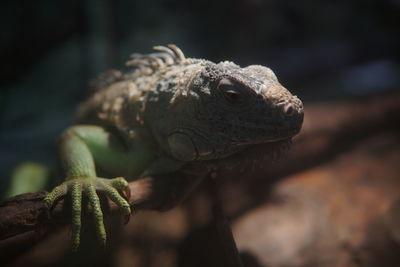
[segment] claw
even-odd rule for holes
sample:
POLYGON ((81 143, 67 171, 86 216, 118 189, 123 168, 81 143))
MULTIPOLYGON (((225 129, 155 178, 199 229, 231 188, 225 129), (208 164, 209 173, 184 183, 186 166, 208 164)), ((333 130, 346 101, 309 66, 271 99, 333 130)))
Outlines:
POLYGON ((129 202, 131 196, 131 192, 129 187, 127 187, 122 191, 123 193, 123 195, 125 199, 129 202))
POLYGON ((130 219, 131 216, 129 215, 125 215, 123 220, 123 224, 125 225, 129 223, 130 219))
POLYGON ((45 213, 46 219, 52 218, 51 217, 50 210, 51 209, 47 208, 46 204, 44 204, 45 208, 45 213))

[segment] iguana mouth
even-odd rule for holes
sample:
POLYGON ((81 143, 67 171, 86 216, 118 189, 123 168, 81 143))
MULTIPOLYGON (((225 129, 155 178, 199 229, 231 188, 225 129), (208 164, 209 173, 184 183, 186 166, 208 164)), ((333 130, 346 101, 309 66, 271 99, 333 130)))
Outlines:
POLYGON ((252 139, 237 141, 232 141, 232 144, 241 146, 245 146, 261 144, 272 143, 276 143, 284 141, 290 141, 298 132, 298 131, 293 133, 291 132, 283 136, 279 137, 266 138, 256 139, 252 139))
POLYGON ((260 141, 253 144, 268 143, 273 143, 282 141, 287 140, 289 140, 293 137, 291 136, 289 137, 285 137, 275 138, 263 140, 260 141))

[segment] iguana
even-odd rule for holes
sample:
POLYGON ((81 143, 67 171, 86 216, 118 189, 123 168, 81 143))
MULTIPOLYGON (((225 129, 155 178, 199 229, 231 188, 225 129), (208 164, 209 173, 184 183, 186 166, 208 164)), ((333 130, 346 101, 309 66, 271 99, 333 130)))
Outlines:
POLYGON ((76 250, 80 243, 82 196, 86 194, 93 211, 96 231, 102 244, 106 243, 106 234, 100 202, 96 191, 103 192, 118 205, 125 216, 130 216, 131 208, 129 204, 120 192, 126 189, 130 180, 153 175, 157 179, 168 179, 189 165, 211 166, 215 163, 252 147, 274 142, 284 144, 300 131, 303 119, 303 103, 280 84, 271 69, 258 65, 253 65, 242 68, 232 62, 226 61, 216 64, 207 60, 191 58, 186 58, 180 49, 174 45, 154 47, 155 52, 148 54, 133 54, 127 66, 132 67, 129 72, 109 71, 102 75, 94 84, 94 93, 77 108, 76 124, 63 131, 58 143, 60 166, 65 182, 53 189, 44 199, 46 207, 50 209, 57 199, 69 193, 72 200, 72 249, 76 250), (99 177, 97 173, 103 173, 118 178, 108 179, 99 177))

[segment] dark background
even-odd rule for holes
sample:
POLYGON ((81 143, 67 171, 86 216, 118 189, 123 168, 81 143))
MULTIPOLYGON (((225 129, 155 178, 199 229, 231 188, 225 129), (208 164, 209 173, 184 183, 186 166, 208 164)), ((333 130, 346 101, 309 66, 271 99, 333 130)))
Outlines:
POLYGON ((307 103, 355 98, 371 97, 399 89, 400 79, 399 51, 400 45, 400 1, 392 0, 314 1, 265 1, 259 0, 187 1, 69 0, 39 0, 35 1, 10 0, 1 2, 0 15, 0 56, 1 60, 0 101, 0 192, 6 187, 11 169, 20 162, 28 160, 52 165, 55 161, 55 140, 62 130, 72 123, 75 107, 86 95, 88 82, 100 72, 110 68, 122 68, 132 52, 150 52, 152 46, 173 43, 179 46, 188 57, 206 58, 213 61, 230 60, 240 65, 259 64, 268 66, 274 70, 282 84, 307 103))

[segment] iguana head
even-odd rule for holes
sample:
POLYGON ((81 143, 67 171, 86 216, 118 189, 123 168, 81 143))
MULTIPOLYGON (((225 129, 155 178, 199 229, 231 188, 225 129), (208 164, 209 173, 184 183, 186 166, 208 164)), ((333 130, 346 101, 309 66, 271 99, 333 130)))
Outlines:
POLYGON ((279 142, 290 139, 300 131, 303 119, 303 107, 302 102, 279 83, 274 73, 269 68, 257 65, 253 65, 243 68, 231 62, 222 62, 217 64, 207 61, 202 60, 197 61, 199 68, 193 68, 193 73, 187 73, 188 78, 185 90, 175 94, 173 101, 171 110, 175 110, 173 127, 168 131, 167 143, 168 149, 173 157, 185 161, 220 159, 253 146, 273 142, 279 142))

